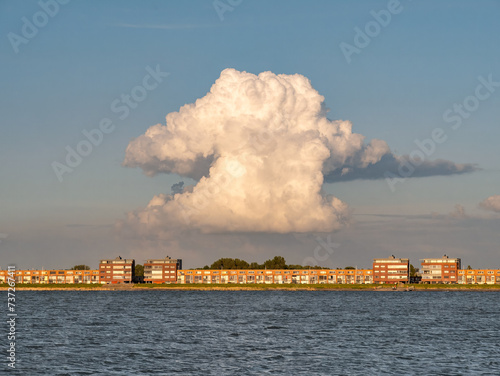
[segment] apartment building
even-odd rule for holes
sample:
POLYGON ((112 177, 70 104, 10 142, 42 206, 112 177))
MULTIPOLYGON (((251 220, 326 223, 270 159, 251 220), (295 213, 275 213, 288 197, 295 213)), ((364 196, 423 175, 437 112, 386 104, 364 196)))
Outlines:
POLYGON ((409 259, 405 258, 397 258, 393 255, 388 258, 380 258, 374 259, 373 264, 373 279, 374 283, 394 283, 401 282, 405 283, 409 282, 409 259))
POLYGON ((457 283, 462 284, 500 284, 500 269, 475 269, 473 270, 458 270, 458 274, 457 283))
POLYGON ((461 267, 461 258, 449 258, 446 254, 441 258, 427 258, 421 260, 421 267, 422 283, 458 283, 458 279, 459 275, 458 272, 461 267))
MULTIPOLYGON (((308 284, 360 284, 409 282, 409 259, 392 257, 374 259, 372 269, 309 269, 279 270, 253 269, 243 270, 182 270, 182 260, 167 256, 163 259, 147 259, 144 264, 144 281, 148 283, 231 283, 239 284, 248 283, 280 284, 285 283, 308 284)), ((99 270, 14 270, 15 281, 20 284, 35 283, 45 284, 110 283, 131 283, 138 282, 135 277, 135 259, 124 259, 119 256, 114 259, 100 260, 99 270)), ((462 270, 461 258, 451 258, 445 255, 441 258, 427 258, 421 260, 421 282, 417 278, 413 278, 413 283, 449 283, 470 284, 500 284, 500 269, 480 269, 462 270)), ((0 284, 8 281, 9 274, 8 270, 0 270, 0 284)))
POLYGON ((184 284, 188 283, 237 283, 241 284, 252 283, 277 284, 295 283, 298 284, 313 284, 338 283, 342 284, 349 283, 373 283, 373 275, 372 270, 360 269, 328 270, 330 269, 292 270, 260 270, 179 270, 177 274, 178 276, 178 283, 184 284))
MULTIPOLYGON (((18 270, 14 272, 16 283, 37 284, 72 283, 83 283, 87 284, 94 283, 99 283, 99 270, 18 270)), ((0 283, 6 283, 8 280, 8 271, 4 270, 0 270, 0 283)))
POLYGON ((100 283, 110 284, 121 283, 132 283, 135 276, 135 259, 124 259, 119 255, 116 259, 108 259, 100 260, 99 269, 99 279, 100 283))
POLYGON ((147 283, 175 283, 177 280, 177 272, 182 269, 182 259, 173 259, 168 256, 163 259, 151 259, 147 260, 144 264, 144 281, 147 283))

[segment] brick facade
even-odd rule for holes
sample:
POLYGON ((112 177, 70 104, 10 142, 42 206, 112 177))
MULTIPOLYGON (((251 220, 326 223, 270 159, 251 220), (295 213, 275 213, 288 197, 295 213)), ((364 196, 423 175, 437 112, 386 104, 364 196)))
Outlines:
POLYGON ((99 269, 99 279, 100 283, 112 284, 121 283, 132 283, 135 276, 135 259, 123 259, 119 256, 116 259, 100 260, 99 269))
POLYGON ((335 270, 327 269, 295 270, 267 270, 258 269, 254 270, 180 270, 178 273, 178 283, 238 283, 242 284, 247 283, 283 284, 288 283, 307 284, 340 283, 372 283, 372 270, 362 269, 351 269, 335 270))
POLYGON ((458 283, 458 272, 461 267, 461 258, 449 258, 446 254, 441 258, 429 258, 421 260, 421 268, 420 272, 422 276, 422 283, 458 283))
POLYGON ((167 256, 166 258, 162 259, 151 259, 147 260, 144 264, 144 281, 147 283, 175 283, 177 280, 177 276, 178 270, 182 269, 182 260, 178 259, 173 259, 167 256))
POLYGON ((374 259, 373 263, 373 267, 374 283, 396 283, 401 282, 405 283, 409 282, 409 259, 403 258, 396 258, 394 255, 389 258, 379 259, 374 259))

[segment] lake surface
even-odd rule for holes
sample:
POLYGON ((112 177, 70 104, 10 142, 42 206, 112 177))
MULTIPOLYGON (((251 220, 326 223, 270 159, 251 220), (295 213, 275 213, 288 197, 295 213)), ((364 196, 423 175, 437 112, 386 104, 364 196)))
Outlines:
POLYGON ((345 375, 500 375, 500 292, 460 292, 298 291, 17 291, 17 369, 12 372, 3 360, 0 374, 37 375, 345 375))

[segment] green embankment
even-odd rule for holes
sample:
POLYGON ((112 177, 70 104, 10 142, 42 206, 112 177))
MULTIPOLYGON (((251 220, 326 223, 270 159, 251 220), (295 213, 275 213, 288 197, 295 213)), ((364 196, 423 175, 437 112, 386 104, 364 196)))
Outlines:
POLYGON ((206 289, 218 289, 222 290, 226 289, 231 290, 231 289, 246 290, 272 290, 276 289, 291 290, 306 290, 310 289, 321 290, 339 289, 360 290, 374 289, 375 285, 353 284, 349 285, 345 284, 139 284, 134 287, 140 289, 152 289, 159 288, 188 290, 193 289, 201 290, 206 289))
MULTIPOLYGON (((18 289, 48 289, 46 290, 53 289, 98 289, 102 287, 102 284, 44 284, 34 284, 16 283, 15 288, 18 289)), ((7 283, 2 283, 4 284, 0 284, 0 289, 6 289, 10 287, 7 283)))
POLYGON ((485 284, 416 284, 414 285, 409 285, 415 287, 415 289, 422 290, 431 290, 435 289, 436 290, 440 289, 451 290, 470 290, 477 289, 481 290, 496 289, 500 289, 500 284, 495 284, 491 285, 485 284))
MULTIPOLYGON (((388 290, 392 290, 392 285, 368 284, 137 284, 115 285, 89 284, 23 284, 19 283, 14 287, 18 290, 111 290, 115 289, 132 290, 148 290, 155 289, 178 290, 380 290, 384 291, 388 290)), ((397 288, 400 291, 406 290, 407 286, 417 290, 500 290, 500 284, 490 285, 483 284, 473 285, 443 284, 415 284, 413 285, 403 285, 397 288)), ((8 290, 9 284, 0 284, 0 290, 8 290)))

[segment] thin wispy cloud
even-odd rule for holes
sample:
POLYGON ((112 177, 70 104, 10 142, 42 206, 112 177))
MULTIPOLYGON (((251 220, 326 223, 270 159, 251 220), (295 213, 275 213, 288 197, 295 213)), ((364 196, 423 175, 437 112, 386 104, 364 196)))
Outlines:
POLYGON ((428 214, 404 214, 382 213, 354 213, 353 216, 358 218, 355 223, 370 222, 360 218, 366 218, 375 217, 382 220, 379 222, 385 222, 381 219, 393 220, 430 220, 435 222, 436 220, 441 221, 457 220, 464 221, 462 220, 477 221, 493 221, 498 222, 499 218, 493 215, 467 214, 464 206, 460 204, 456 204, 451 212, 445 214, 437 212, 432 212, 428 214))
POLYGON ((152 29, 175 30, 185 30, 203 28, 208 28, 216 26, 212 24, 187 24, 189 23, 183 24, 131 24, 122 23, 118 24, 113 24, 112 26, 124 28, 147 29, 152 29))
POLYGON ((369 217, 391 218, 401 219, 399 218, 408 219, 428 219, 432 218, 432 215, 428 214, 413 214, 415 215, 409 214, 387 214, 369 213, 371 214, 363 213, 354 213, 353 216, 360 217, 364 217, 362 216, 369 217))
POLYGON ((80 224, 77 223, 73 224, 66 224, 65 227, 72 228, 108 228, 112 226, 113 225, 107 224, 95 224, 97 225, 89 224, 80 224))

